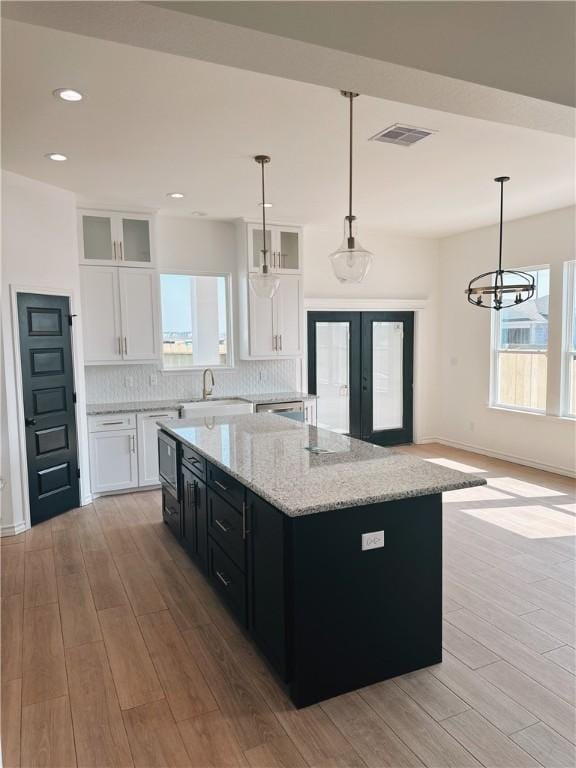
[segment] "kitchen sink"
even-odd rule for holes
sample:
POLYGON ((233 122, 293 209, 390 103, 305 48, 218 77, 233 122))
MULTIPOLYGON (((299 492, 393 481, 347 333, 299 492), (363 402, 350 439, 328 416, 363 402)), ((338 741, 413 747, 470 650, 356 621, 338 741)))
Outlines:
POLYGON ((181 404, 182 413, 181 411, 182 418, 192 418, 196 416, 224 416, 251 413, 253 409, 252 404, 244 400, 231 398, 232 399, 219 399, 196 401, 181 404))

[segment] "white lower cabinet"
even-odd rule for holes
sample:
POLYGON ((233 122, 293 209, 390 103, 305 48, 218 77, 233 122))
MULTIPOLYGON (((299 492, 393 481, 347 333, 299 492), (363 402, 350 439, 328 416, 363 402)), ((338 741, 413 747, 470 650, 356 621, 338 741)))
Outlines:
POLYGON ((158 472, 158 461, 157 422, 161 420, 178 419, 178 411, 160 411, 153 413, 137 413, 137 442, 138 464, 138 487, 154 486, 160 483, 158 472))
POLYGON ((113 430, 90 433, 90 457, 91 487, 92 493, 96 494, 134 488, 138 486, 138 466, 136 448, 136 430, 113 430))
POLYGON ((179 414, 174 410, 158 410, 153 412, 109 414, 88 417, 90 454, 91 492, 96 495, 142 487, 158 486, 160 482, 158 472, 157 421, 163 420, 177 419, 179 414))

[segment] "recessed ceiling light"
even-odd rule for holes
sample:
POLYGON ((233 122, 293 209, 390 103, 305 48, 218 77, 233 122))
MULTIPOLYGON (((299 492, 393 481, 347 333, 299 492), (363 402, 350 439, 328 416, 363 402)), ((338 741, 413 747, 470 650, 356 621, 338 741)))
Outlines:
POLYGON ((269 202, 265 202, 267 203, 258 203, 259 207, 270 208, 274 207, 273 206, 273 204, 269 202))
POLYGON ((77 102, 83 100, 83 94, 76 90, 69 88, 60 88, 53 91, 53 95, 58 98, 64 101, 69 102, 77 102))
POLYGON ((170 192, 172 193, 167 193, 167 196, 173 199, 181 199, 185 197, 184 193, 178 192, 170 192))
POLYGON ((206 216, 206 213, 202 211, 193 211, 192 210, 191 215, 197 217, 201 217, 206 216))
POLYGON ((68 160, 68 158, 65 154, 54 152, 56 153, 49 153, 44 156, 51 160, 53 161, 60 162, 62 162, 68 160))

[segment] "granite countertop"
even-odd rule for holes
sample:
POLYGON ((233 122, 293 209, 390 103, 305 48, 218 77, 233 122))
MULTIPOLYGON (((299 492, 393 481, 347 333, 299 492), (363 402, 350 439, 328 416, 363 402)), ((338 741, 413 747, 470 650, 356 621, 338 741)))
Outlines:
POLYGON ((177 422, 158 423, 165 431, 199 452, 291 518, 324 511, 439 493, 446 491, 483 485, 487 482, 481 477, 440 466, 401 452, 378 446, 272 414, 261 413, 237 416, 184 419, 177 422))
MULTIPOLYGON (((202 397, 191 397, 178 400, 150 401, 140 401, 119 403, 87 404, 87 415, 101 415, 114 413, 141 412, 151 412, 157 410, 178 410, 183 402, 200 402, 202 397)), ((294 402, 302 400, 316 399, 316 395, 299 392, 283 392, 277 393, 231 395, 219 397, 211 397, 209 401, 216 401, 220 399, 237 399, 249 402, 255 405, 264 403, 287 402, 294 402)))

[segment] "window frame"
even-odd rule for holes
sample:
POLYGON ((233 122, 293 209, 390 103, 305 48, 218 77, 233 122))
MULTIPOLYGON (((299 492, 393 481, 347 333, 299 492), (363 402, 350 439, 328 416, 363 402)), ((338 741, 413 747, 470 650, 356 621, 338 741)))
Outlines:
POLYGON ((233 333, 234 329, 233 319, 234 313, 232 283, 232 273, 224 271, 210 271, 180 268, 158 268, 159 304, 159 345, 161 361, 161 369, 163 374, 178 374, 193 371, 202 371, 209 367, 219 371, 235 369, 235 349, 233 333), (179 275, 191 277, 223 277, 225 281, 225 289, 227 313, 226 326, 228 344, 227 355, 227 361, 225 365, 194 365, 178 368, 166 367, 164 359, 163 346, 162 288, 162 275, 179 275))
POLYGON ((576 345, 573 338, 574 313, 576 313, 576 260, 564 261, 563 270, 562 331, 561 381, 561 391, 560 414, 563 418, 576 419, 576 412, 570 412, 571 392, 571 379, 572 359, 576 359, 576 345))
MULTIPOLYGON (((544 354, 548 365, 549 355, 549 337, 548 339, 546 349, 542 350, 535 347, 531 349, 501 349, 499 345, 501 318, 501 312, 491 311, 490 354, 490 374, 489 407, 497 409, 539 415, 547 415, 548 385, 549 372, 547 366, 546 385, 546 402, 543 409, 533 408, 500 402, 498 397, 499 383, 499 353, 529 354, 544 354)), ((528 273, 542 270, 548 270, 550 279, 552 275, 551 265, 546 264, 536 266, 524 267, 514 267, 528 273)), ((548 319, 548 331, 551 323, 548 319)))

